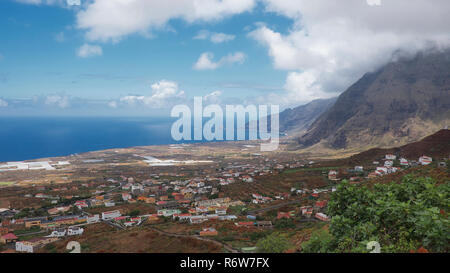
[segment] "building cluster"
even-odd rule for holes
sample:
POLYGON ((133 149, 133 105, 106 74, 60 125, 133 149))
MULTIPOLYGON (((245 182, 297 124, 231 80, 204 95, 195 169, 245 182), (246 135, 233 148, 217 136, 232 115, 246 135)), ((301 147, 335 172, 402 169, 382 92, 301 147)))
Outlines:
POLYGON ((418 160, 409 160, 403 157, 397 159, 397 155, 391 154, 386 154, 384 159, 382 161, 384 161, 383 166, 379 166, 381 161, 375 161, 373 163, 376 167, 376 169, 368 174, 368 178, 374 178, 382 176, 389 174, 399 172, 400 168, 415 167, 419 165, 425 166, 431 164, 434 160, 430 157, 425 155, 421 156, 418 160))

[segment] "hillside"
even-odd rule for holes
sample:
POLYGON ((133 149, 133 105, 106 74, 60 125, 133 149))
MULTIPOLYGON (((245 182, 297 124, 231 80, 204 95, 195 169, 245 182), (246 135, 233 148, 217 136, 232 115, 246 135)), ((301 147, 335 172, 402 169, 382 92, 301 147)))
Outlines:
POLYGON ((374 73, 368 73, 341 94, 334 105, 320 116, 312 125, 306 134, 299 139, 299 144, 303 147, 308 147, 321 142, 324 146, 335 149, 362 147, 392 147, 416 141, 450 124, 450 51, 445 52, 421 53, 412 58, 403 57, 386 65, 374 73))
POLYGON ((444 158, 448 158, 450 155, 450 130, 440 130, 434 134, 426 137, 419 141, 399 147, 387 149, 375 148, 366 151, 353 156, 345 160, 349 165, 376 160, 383 157, 387 154, 395 154, 410 159, 417 160, 420 156, 425 155, 430 156, 437 160, 444 158))
POLYGON ((280 113, 280 132, 299 132, 308 129, 311 125, 317 118, 331 107, 335 102, 337 98, 332 98, 330 99, 323 99, 315 100, 307 104, 299 106, 294 108, 288 109, 280 113))

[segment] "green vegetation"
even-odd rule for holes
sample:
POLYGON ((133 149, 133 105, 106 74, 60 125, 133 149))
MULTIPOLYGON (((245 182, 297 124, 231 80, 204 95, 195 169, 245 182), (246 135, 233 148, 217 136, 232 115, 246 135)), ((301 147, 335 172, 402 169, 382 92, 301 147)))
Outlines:
POLYGON ((263 253, 282 253, 287 250, 292 246, 286 237, 286 236, 279 233, 273 233, 263 238, 258 241, 256 247, 257 245, 258 252, 263 253))
POLYGON ((34 226, 28 229, 18 230, 14 230, 13 232, 16 236, 20 236, 24 234, 39 232, 41 231, 41 228, 37 226, 34 226))
POLYGON ((273 232, 269 230, 261 232, 253 232, 245 233, 244 236, 248 237, 253 242, 255 242, 271 234, 273 232))
POLYGON ((129 215, 131 217, 135 217, 139 215, 140 214, 140 210, 134 210, 130 212, 129 215))
POLYGON ((369 252, 366 247, 368 242, 375 241, 381 245, 381 252, 407 252, 414 251, 420 248, 424 248, 431 252, 449 252, 448 243, 450 239, 450 223, 447 215, 450 204, 450 181, 438 183, 430 177, 415 177, 411 174, 403 177, 401 183, 377 184, 370 188, 366 186, 351 185, 345 180, 332 195, 328 207, 328 215, 332 217, 329 231, 320 231, 313 234, 310 240, 302 245, 303 252, 369 252))
POLYGON ((16 182, 0 182, 0 186, 9 186, 14 184, 16 182))
POLYGON ((241 206, 237 205, 239 206, 231 206, 230 205, 229 210, 231 214, 240 215, 245 209, 246 211, 246 207, 245 206, 241 206))
POLYGON ((274 227, 278 229, 282 229, 295 228, 296 226, 293 219, 290 219, 285 218, 281 219, 275 220, 274 225, 274 227))

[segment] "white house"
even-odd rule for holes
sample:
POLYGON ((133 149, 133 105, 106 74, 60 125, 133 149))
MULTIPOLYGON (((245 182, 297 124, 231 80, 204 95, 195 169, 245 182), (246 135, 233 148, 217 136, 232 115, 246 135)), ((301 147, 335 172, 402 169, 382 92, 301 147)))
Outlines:
POLYGON ((386 162, 385 160, 384 166, 387 167, 392 167, 394 163, 392 162, 394 161, 388 160, 386 162))
POLYGON ((196 224, 204 222, 208 220, 209 219, 203 216, 191 216, 190 219, 190 223, 192 224, 196 224))
POLYGON ((227 211, 227 208, 217 208, 216 210, 215 208, 215 213, 219 215, 226 215, 227 211))
POLYGON ((363 166, 355 166, 354 170, 357 172, 363 172, 364 169, 363 166))
POLYGON ((252 177, 248 176, 244 176, 243 179, 244 182, 250 183, 254 181, 252 177))
POLYGON ((261 199, 264 197, 262 195, 258 194, 252 194, 252 197, 256 199, 261 199))
POLYGON ((237 216, 233 215, 219 215, 218 219, 221 220, 233 220, 237 219, 237 216))
POLYGON ((176 209, 165 209, 161 210, 158 210, 157 212, 158 216, 162 216, 167 217, 173 216, 175 214, 180 214, 181 212, 180 210, 176 209))
POLYGON ((120 217, 121 215, 120 211, 118 210, 113 210, 115 211, 102 212, 102 219, 105 220, 111 220, 117 217, 120 217))
POLYGON ((115 203, 111 201, 106 202, 104 203, 105 205, 105 207, 111 207, 115 206, 115 203))
POLYGON ((328 221, 330 220, 328 216, 322 213, 316 213, 315 216, 317 219, 324 221, 328 221))
POLYGON ((87 219, 87 223, 90 224, 99 222, 100 219, 99 214, 94 214, 96 215, 88 216, 87 219))
POLYGON ((125 201, 127 201, 133 197, 128 193, 122 193, 122 199, 125 201))
POLYGON ((26 241, 17 241, 15 245, 15 250, 18 252, 22 252, 33 253, 34 251, 34 246, 28 242, 26 241))
POLYGON ((181 221, 188 220, 190 219, 192 215, 188 213, 184 214, 173 214, 173 219, 175 220, 178 216, 178 220, 181 221))
POLYGON ((400 158, 400 165, 403 166, 408 166, 409 164, 408 160, 404 158, 400 158))
POLYGON ((377 167, 376 170, 377 173, 383 175, 388 173, 388 168, 386 167, 377 167))
POLYGON ((396 158, 396 156, 392 154, 386 154, 385 157, 385 159, 390 160, 395 160, 396 158))
POLYGON ((432 163, 432 158, 424 155, 425 156, 420 157, 419 159, 419 163, 423 165, 428 165, 432 163))
POLYGON ((52 233, 46 237, 62 237, 66 236, 66 230, 64 229, 57 229, 53 231, 52 232, 52 233))
POLYGON ((82 235, 84 231, 84 229, 79 227, 69 227, 67 231, 67 235, 70 236, 82 235))

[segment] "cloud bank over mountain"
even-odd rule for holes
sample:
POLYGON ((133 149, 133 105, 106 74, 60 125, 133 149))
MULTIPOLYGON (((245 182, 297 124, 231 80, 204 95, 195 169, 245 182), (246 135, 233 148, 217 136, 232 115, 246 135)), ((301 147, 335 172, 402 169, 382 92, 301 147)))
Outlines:
POLYGON ((269 54, 273 61, 274 68, 288 71, 285 86, 285 92, 279 102, 284 103, 301 103, 315 99, 331 97, 341 92, 365 73, 373 70, 388 62, 396 51, 400 50, 412 54, 432 47, 447 48, 450 44, 450 31, 448 33, 450 2, 443 0, 428 1, 420 0, 403 0, 381 1, 376 5, 360 0, 336 1, 317 0, 313 1, 303 0, 264 0, 266 11, 273 12, 291 18, 294 22, 292 28, 286 33, 282 33, 262 24, 248 35, 267 48, 269 54))

